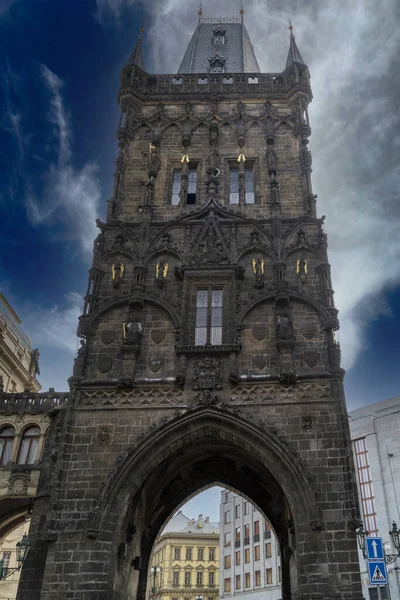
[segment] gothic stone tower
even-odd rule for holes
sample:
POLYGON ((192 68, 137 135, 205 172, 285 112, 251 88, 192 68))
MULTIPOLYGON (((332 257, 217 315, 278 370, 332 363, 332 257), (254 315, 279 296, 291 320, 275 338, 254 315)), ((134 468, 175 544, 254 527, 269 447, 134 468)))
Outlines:
POLYGON ((339 346, 333 336, 338 327, 327 255, 327 241, 311 184, 310 126, 307 107, 312 98, 309 73, 291 32, 287 67, 280 73, 261 73, 242 17, 222 21, 203 18, 202 14, 177 75, 149 75, 144 68, 141 38, 121 73, 119 147, 113 197, 108 201, 106 222, 100 221, 84 310, 78 330, 82 345, 75 362, 69 402, 54 437, 52 452, 36 498, 32 523, 32 549, 25 564, 18 599, 28 600, 144 600, 153 543, 163 524, 189 496, 216 482, 240 493, 258 505, 274 526, 282 552, 282 599, 361 599, 355 531, 358 522, 339 346))

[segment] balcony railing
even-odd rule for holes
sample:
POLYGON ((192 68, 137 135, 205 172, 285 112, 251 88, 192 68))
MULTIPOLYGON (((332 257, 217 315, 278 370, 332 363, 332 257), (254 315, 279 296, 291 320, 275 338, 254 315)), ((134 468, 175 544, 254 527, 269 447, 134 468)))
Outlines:
POLYGON ((253 540, 255 541, 253 542, 259 542, 260 540, 260 534, 258 533, 259 534, 254 534, 253 540))
POLYGON ((56 392, 50 389, 48 392, 40 393, 27 392, 17 393, 0 393, 0 413, 22 413, 26 412, 31 413, 44 412, 48 412, 63 405, 68 400, 69 392, 56 392))
POLYGON ((250 543, 250 537, 245 537, 244 540, 244 545, 249 545, 250 543))

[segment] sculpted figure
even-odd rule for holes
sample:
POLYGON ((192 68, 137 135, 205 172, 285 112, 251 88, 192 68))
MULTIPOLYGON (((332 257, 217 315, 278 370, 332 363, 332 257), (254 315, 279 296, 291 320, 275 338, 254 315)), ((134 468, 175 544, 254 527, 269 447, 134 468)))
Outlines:
POLYGON ((292 339, 293 335, 292 327, 289 319, 287 316, 278 314, 276 323, 277 327, 277 336, 279 340, 288 340, 292 339))
POLYGON ((39 359, 40 355, 39 349, 34 349, 31 356, 30 368, 29 369, 30 374, 34 377, 37 375, 40 375, 39 363, 39 359))
POLYGON ((138 346, 140 345, 141 338, 143 330, 143 325, 139 322, 129 322, 127 323, 123 323, 124 335, 124 342, 129 345, 138 346))
POLYGON ((77 355, 74 361, 73 372, 73 377, 83 377, 86 363, 87 353, 87 346, 85 340, 80 340, 80 347, 78 350, 77 355))

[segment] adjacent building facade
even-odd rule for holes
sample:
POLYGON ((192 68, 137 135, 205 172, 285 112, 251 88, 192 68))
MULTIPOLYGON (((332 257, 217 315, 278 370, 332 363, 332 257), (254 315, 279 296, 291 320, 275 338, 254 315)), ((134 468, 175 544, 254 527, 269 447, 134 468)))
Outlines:
POLYGON ((220 597, 231 596, 236 596, 243 600, 278 600, 282 597, 281 584, 281 571, 279 551, 279 546, 271 525, 251 502, 232 492, 226 490, 221 493, 220 518, 220 580, 219 585, 220 597))
POLYGON ((39 365, 39 351, 36 349, 32 349, 32 344, 29 338, 23 331, 21 327, 21 321, 4 296, 0 292, 0 386, 2 386, 4 392, 17 393, 27 390, 34 392, 40 391, 41 386, 35 376, 40 374, 39 365))
MULTIPOLYGON (((396 554, 396 549, 390 546, 390 537, 389 532, 392 528, 392 522, 400 523, 400 395, 351 411, 349 415, 351 436, 353 445, 362 514, 365 528, 370 535, 382 537, 387 554, 396 554)), ((360 552, 360 560, 364 598, 374 600, 380 597, 393 600, 400 600, 400 558, 387 566, 390 590, 369 586, 365 559, 360 552)))
POLYGON ((152 600, 218 600, 219 562, 219 528, 217 523, 212 523, 201 515, 196 519, 189 519, 180 512, 170 521, 157 540, 154 549, 154 553, 151 562, 156 571, 150 569, 148 589, 148 598, 152 600), (181 526, 186 519, 186 525, 181 526))

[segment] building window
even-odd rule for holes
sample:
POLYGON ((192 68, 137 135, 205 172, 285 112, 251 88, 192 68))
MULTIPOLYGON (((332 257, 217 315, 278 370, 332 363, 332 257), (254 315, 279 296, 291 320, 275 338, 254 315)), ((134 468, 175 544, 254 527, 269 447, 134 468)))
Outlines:
POLYGON ((209 571, 208 578, 209 582, 208 582, 210 586, 214 586, 215 584, 215 572, 213 571, 209 571))
POLYGON ((10 561, 11 555, 11 551, 7 551, 3 552, 3 568, 6 569, 8 568, 10 561))
POLYGON ((240 518, 240 506, 239 504, 235 506, 235 518, 240 518))
POLYGON ((209 551, 209 561, 215 561, 215 548, 210 548, 209 551))
POLYGON ((188 185, 186 201, 187 204, 190 205, 196 204, 196 200, 197 178, 197 168, 191 168, 189 169, 188 178, 188 185))
POLYGON ((266 571, 266 584, 272 584, 273 581, 272 576, 272 568, 267 568, 266 571))
POLYGON ((270 524, 266 522, 265 525, 265 531, 264 533, 266 539, 271 538, 271 528, 270 524))
MULTIPOLYGON (((245 169, 244 180, 244 196, 246 204, 254 204, 255 199, 254 188, 254 166, 246 163, 245 169)), ((229 202, 231 204, 239 205, 239 197, 240 193, 239 188, 239 170, 237 166, 233 167, 230 167, 230 179, 229 202)))
POLYGON ((204 559, 204 549, 202 548, 198 548, 198 561, 203 561, 204 559))
MULTIPOLYGON (((195 346, 212 345, 222 345, 222 321, 223 299, 223 293, 222 289, 209 289, 205 290, 197 290, 196 299, 196 313, 195 336, 195 346)), ((230 520, 224 522, 229 524, 230 520)))
POLYGON ((250 525, 248 524, 246 524, 244 528, 244 532, 245 544, 247 543, 247 544, 249 543, 250 531, 250 525))
POLYGON ((40 435, 40 429, 34 426, 27 429, 23 435, 19 454, 18 459, 18 464, 33 464, 37 458, 37 452, 39 443, 40 435))
POLYGON ((261 572, 262 571, 258 570, 256 571, 255 572, 255 586, 260 586, 261 584, 261 572))
POLYGON ((267 542, 266 544, 265 542, 265 554, 266 558, 270 558, 272 555, 272 546, 271 542, 267 542))
POLYGON ((258 545, 254 547, 254 560, 256 561, 260 560, 260 546, 258 545))
POLYGON ((180 548, 174 548, 174 560, 180 560, 181 550, 180 548))
POLYGON ((203 585, 203 571, 198 571, 197 573, 196 584, 199 585, 203 585))
POLYGON ((241 577, 240 575, 236 575, 235 580, 235 589, 238 590, 241 588, 241 577))
POLYGON ((180 202, 180 196, 182 181, 182 173, 181 169, 174 169, 173 174, 172 186, 171 203, 173 205, 178 205, 180 202))
POLYGON ((186 560, 192 560, 192 548, 187 548, 186 551, 186 560))
POLYGON ((185 586, 190 586, 191 584, 191 572, 189 571, 185 571, 185 586))
POLYGON ((222 34, 217 34, 215 35, 214 36, 214 45, 223 45, 225 42, 225 36, 222 34))
POLYGON ((224 591, 225 593, 229 593, 231 590, 231 579, 229 578, 225 578, 224 581, 224 591))
POLYGON ((245 556, 245 563, 249 563, 250 561, 250 548, 246 548, 244 552, 245 556))
POLYGON ((230 533, 225 533, 224 536, 224 546, 226 547, 231 545, 231 542, 229 538, 230 538, 230 533))
POLYGON ((179 571, 173 571, 173 586, 179 586, 179 571))
POLYGON ((250 573, 245 573, 245 587, 248 588, 250 587, 250 573))
POLYGON ((228 503, 229 499, 229 492, 226 492, 224 495, 224 503, 228 503))
POLYGON ((230 555, 226 555, 225 557, 224 555, 224 568, 226 569, 231 568, 231 557, 230 555))
POLYGON ((12 451, 15 435, 15 431, 13 427, 7 426, 0 429, 0 465, 4 466, 11 461, 12 451))
POLYGON ((236 542, 240 542, 240 527, 237 527, 235 530, 235 540, 236 542))
POLYGON ((244 515, 248 515, 249 513, 249 502, 245 501, 244 504, 244 515))
POLYGON ((241 558, 241 554, 240 551, 236 551, 235 554, 235 563, 236 565, 240 565, 241 558))
POLYGON ((376 514, 374 502, 374 496, 367 447, 365 438, 361 438, 354 441, 354 446, 360 491, 365 527, 370 534, 375 537, 378 533, 378 529, 376 521, 376 514))
POLYGON ((281 583, 281 566, 278 566, 278 583, 281 583))
POLYGON ((258 520, 254 522, 254 535, 259 535, 260 531, 259 526, 259 520, 258 520))

